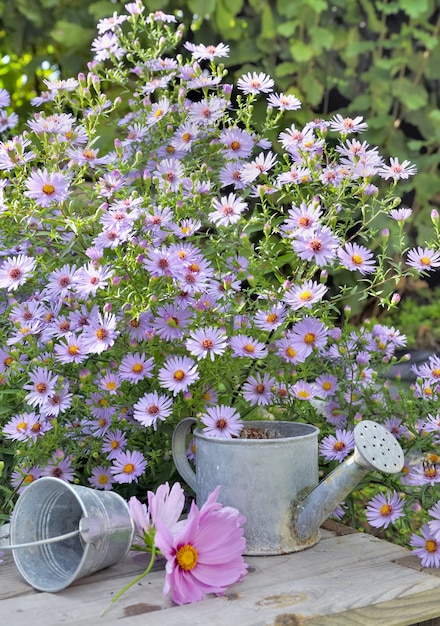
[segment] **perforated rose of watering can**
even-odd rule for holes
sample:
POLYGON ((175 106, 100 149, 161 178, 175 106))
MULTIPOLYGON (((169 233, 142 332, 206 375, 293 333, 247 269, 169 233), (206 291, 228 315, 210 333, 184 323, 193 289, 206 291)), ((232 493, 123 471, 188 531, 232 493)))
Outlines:
POLYGON ((188 418, 181 421, 174 431, 172 444, 174 461, 179 473, 195 492, 197 504, 203 504, 212 490, 220 485, 219 501, 224 505, 236 507, 245 517, 246 555, 271 555, 300 551, 317 543, 320 538, 319 527, 368 472, 373 470, 386 473, 397 473, 403 468, 404 454, 396 438, 381 425, 369 420, 360 421, 354 429, 355 452, 318 484, 318 428, 308 424, 280 421, 246 421, 246 428, 262 429, 277 434, 269 438, 233 438, 225 439, 207 436, 197 429, 193 432, 196 448, 196 472, 189 464, 186 453, 189 435, 197 420, 188 418))

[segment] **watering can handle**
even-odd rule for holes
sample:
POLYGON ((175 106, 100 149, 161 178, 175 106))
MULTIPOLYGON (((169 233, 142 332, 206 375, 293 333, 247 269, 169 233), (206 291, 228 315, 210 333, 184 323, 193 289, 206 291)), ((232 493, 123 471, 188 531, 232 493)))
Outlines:
POLYGON ((198 423, 196 419, 190 417, 182 420, 176 427, 173 433, 172 440, 172 450, 174 462, 178 472, 181 476, 194 491, 196 491, 197 485, 197 478, 195 473, 188 462, 187 453, 187 437, 191 430, 192 426, 198 423))

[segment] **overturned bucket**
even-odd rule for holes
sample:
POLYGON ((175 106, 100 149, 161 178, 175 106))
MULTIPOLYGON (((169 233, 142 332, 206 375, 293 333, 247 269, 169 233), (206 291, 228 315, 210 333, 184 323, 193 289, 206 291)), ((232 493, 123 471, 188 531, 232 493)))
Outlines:
POLYGON ((114 492, 103 492, 67 483, 63 480, 51 477, 42 477, 25 488, 15 506, 10 523, 10 543, 16 566, 27 583, 39 591, 56 592, 68 586, 75 580, 89 575, 99 570, 114 564, 126 556, 131 546, 134 528, 127 504, 123 498, 114 492))

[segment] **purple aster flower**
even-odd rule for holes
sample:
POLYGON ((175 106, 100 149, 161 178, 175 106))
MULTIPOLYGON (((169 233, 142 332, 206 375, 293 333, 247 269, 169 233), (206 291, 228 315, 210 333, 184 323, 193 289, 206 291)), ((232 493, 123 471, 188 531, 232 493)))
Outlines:
POLYGON ((18 494, 22 493, 26 487, 32 483, 36 480, 41 477, 41 469, 35 465, 31 467, 19 467, 12 472, 10 481, 12 486, 16 489, 18 494))
POLYGON ((213 199, 212 203, 215 210, 208 215, 209 219, 217 225, 220 226, 226 226, 238 222, 243 211, 247 210, 248 206, 245 202, 238 200, 234 193, 231 193, 227 196, 221 196, 220 201, 216 198, 213 199))
POLYGON ((177 252, 164 247, 160 249, 154 247, 149 253, 144 263, 144 266, 153 277, 170 276, 178 277, 181 272, 181 260, 178 255, 177 252))
POLYGON ((254 319, 255 326, 264 330, 270 331, 274 330, 283 324, 287 316, 287 308, 281 303, 277 303, 268 310, 260 310, 255 314, 254 319))
POLYGON ((292 364, 296 364, 305 361, 308 355, 308 350, 303 346, 298 344, 296 335, 294 335, 290 332, 284 337, 275 341, 275 345, 278 355, 285 361, 292 364))
POLYGON ((317 395, 321 397, 321 398, 325 398, 334 396, 339 387, 337 377, 333 375, 329 374, 322 374, 313 382, 317 388, 317 395))
POLYGON ((242 168, 240 174, 240 180, 245 184, 251 183, 261 175, 266 173, 273 168, 277 161, 276 156, 271 151, 266 154, 261 153, 253 160, 249 163, 245 163, 242 168))
POLYGON ((76 293, 81 297, 87 298, 92 294, 96 294, 97 290, 106 287, 113 274, 112 270, 107 266, 98 267, 92 262, 91 262, 77 270, 74 276, 75 288, 76 293))
POLYGON ((247 159, 251 153, 254 147, 254 141, 252 137, 248 132, 237 127, 230 129, 226 129, 221 132, 219 139, 220 143, 225 145, 225 147, 222 151, 224 157, 228 160, 247 159))
POLYGON ((289 306, 292 310, 297 310, 303 307, 308 308, 312 308, 314 304, 322 300, 323 297, 328 290, 328 288, 323 285, 312 280, 308 280, 301 285, 294 285, 286 292, 283 299, 289 306))
POLYGON ((351 271, 358 271, 363 275, 374 272, 375 270, 375 263, 373 253, 363 246, 353 243, 347 242, 344 247, 340 247, 337 252, 341 263, 345 268, 351 271))
POLYGON ((153 429, 156 430, 158 420, 165 421, 168 416, 171 415, 173 403, 172 399, 163 394, 154 391, 144 395, 144 396, 137 401, 133 408, 133 418, 145 426, 153 426, 153 429))
POLYGON ((286 94, 282 93, 278 94, 271 93, 267 99, 268 104, 270 107, 277 108, 281 110, 297 110, 301 108, 301 101, 292 94, 286 94))
POLYGON ((181 150, 185 152, 191 152, 193 142, 196 140, 200 131, 198 127, 195 123, 188 121, 183 123, 175 132, 173 137, 171 141, 171 145, 178 151, 181 150))
POLYGON ((107 431, 103 438, 102 451, 107 454, 107 459, 112 460, 118 456, 119 452, 124 451, 127 441, 125 433, 118 429, 112 431, 107 431))
POLYGON ((71 293, 75 285, 75 281, 76 265, 71 266, 66 264, 59 269, 55 270, 48 275, 48 283, 45 288, 43 294, 46 299, 57 298, 63 299, 71 293))
POLYGON ((339 240, 328 227, 324 226, 311 232, 304 232, 296 235, 297 238, 292 241, 292 247, 301 259, 314 262, 319 266, 324 266, 333 261, 336 256, 336 251, 339 246, 339 240))
POLYGON ((0 108, 2 109, 6 108, 10 105, 10 101, 11 101, 9 92, 6 89, 2 88, 0 90, 0 108))
POLYGON ((211 45, 207 46, 203 44, 194 44, 190 42, 186 42, 184 45, 185 48, 191 52, 194 59, 201 60, 208 60, 212 61, 216 57, 228 57, 230 48, 229 46, 222 43, 215 45, 211 45))
POLYGON ((2 430, 3 433, 7 439, 19 441, 26 441, 31 438, 31 428, 38 420, 37 415, 33 412, 29 413, 21 413, 14 416, 6 423, 2 430))
POLYGON ((110 471, 114 478, 115 482, 120 484, 127 483, 138 482, 138 478, 143 474, 147 466, 147 462, 141 452, 135 450, 129 451, 120 452, 118 456, 113 461, 113 465, 110 467, 110 471))
POLYGON ((62 450, 58 450, 53 454, 52 458, 47 465, 42 471, 42 476, 49 476, 61 479, 67 482, 73 482, 74 478, 74 471, 70 457, 65 455, 65 454, 62 450))
POLYGON ((0 268, 0 288, 5 288, 9 291, 15 290, 26 282, 27 279, 31 276, 36 264, 36 260, 26 255, 21 254, 4 260, 0 268))
POLYGON ((185 345, 190 354, 200 360, 200 359, 209 357, 213 361, 216 355, 223 355, 227 346, 227 335, 219 329, 214 327, 207 327, 195 330, 190 335, 189 339, 187 339, 185 345))
POLYGON ((97 30, 100 35, 108 31, 114 31, 115 27, 121 24, 127 20, 129 16, 122 15, 118 15, 116 10, 111 17, 105 18, 100 19, 97 24, 97 30))
POLYGON ((243 423, 238 413, 232 407, 224 405, 218 405, 213 407, 209 407, 200 417, 201 422, 204 426, 203 433, 209 436, 224 438, 238 437, 243 425, 243 423))
POLYGON ((440 544, 431 533, 428 524, 424 524, 420 530, 421 536, 414 534, 411 535, 410 545, 415 548, 412 553, 420 558, 422 567, 433 567, 437 568, 440 567, 440 544))
POLYGON ((155 171, 154 175, 158 180, 161 188, 171 191, 178 191, 184 176, 184 170, 182 164, 176 158, 169 158, 160 162, 155 171))
POLYGON ((82 341, 84 349, 89 353, 99 354, 106 350, 113 345, 115 340, 119 333, 117 329, 117 321, 115 315, 110 313, 104 313, 104 315, 98 313, 96 317, 92 318, 88 326, 84 327, 82 334, 82 341))
POLYGON ((88 480, 91 486, 95 489, 112 490, 114 481, 111 473, 110 469, 105 467, 101 465, 102 466, 96 466, 92 468, 90 476, 88 480))
POLYGON ((407 258, 407 264, 410 266, 415 268, 420 271, 431 271, 435 268, 440 266, 440 252, 435 252, 433 249, 417 247, 409 250, 407 258))
POLYGON ((97 381, 97 387, 105 391, 106 391, 112 395, 118 394, 118 390, 121 383, 121 379, 118 374, 110 371, 108 371, 97 381))
POLYGON ((180 527, 179 532, 174 535, 160 519, 156 521, 155 543, 167 560, 164 595, 171 590, 172 600, 177 604, 184 604, 202 600, 204 593, 224 594, 228 586, 242 579, 247 572, 247 566, 244 562, 242 555, 245 549, 245 540, 242 527, 246 519, 233 507, 222 507, 217 501, 219 489, 216 489, 200 509, 193 503, 185 524, 180 527), (215 546, 211 539, 216 537, 215 546))
POLYGON ((417 486, 429 485, 434 486, 440 482, 440 468, 437 464, 425 463, 418 463, 410 467, 407 477, 409 484, 417 486))
POLYGON ((299 166, 295 164, 287 171, 283 172, 276 177, 276 184, 279 186, 295 184, 303 184, 312 180, 311 171, 306 167, 299 166))
POLYGON ((240 357, 249 357, 255 359, 264 358, 267 354, 267 349, 264 344, 249 336, 239 334, 230 338, 229 344, 233 352, 233 356, 240 357))
POLYGON ((394 524, 398 519, 404 515, 403 507, 404 503, 403 499, 398 495, 396 491, 391 492, 385 494, 381 493, 373 497, 368 503, 366 509, 366 517, 369 524, 374 527, 379 528, 387 528, 390 523, 394 524))
POLYGON ((295 323, 291 330, 290 339, 293 345, 297 345, 300 352, 305 351, 308 355, 312 353, 314 348, 321 349, 327 344, 328 332, 322 321, 316 318, 310 317, 306 317, 295 323))
POLYGON ((344 412, 341 406, 337 401, 333 400, 328 400, 323 406, 323 413, 325 418, 327 422, 338 428, 344 428, 347 423, 347 416, 344 412))
POLYGON ((26 182, 27 190, 24 195, 31 198, 40 206, 44 208, 49 206, 54 203, 60 203, 68 197, 69 193, 69 179, 63 174, 55 172, 49 173, 44 167, 43 171, 39 169, 33 172, 26 182))
POLYGON ((428 510, 429 515, 435 519, 430 521, 429 520, 428 524, 430 531, 435 538, 439 541, 440 535, 440 500, 435 505, 428 510))
POLYGON ((318 391, 314 384, 303 380, 299 380, 292 387, 292 392, 295 397, 302 401, 306 400, 310 400, 316 396, 318 391))
POLYGON ((352 431, 347 431, 344 429, 336 429, 335 435, 329 435, 323 438, 320 447, 320 453, 327 461, 336 460, 340 462, 354 449, 354 436, 352 431))
POLYGON ((410 438, 410 433, 407 427, 402 423, 402 419, 395 417, 388 417, 383 423, 384 428, 393 434, 397 438, 410 438))
POLYGON ((263 374, 258 373, 253 376, 250 375, 242 387, 242 396, 253 406, 267 405, 271 403, 273 396, 272 388, 275 384, 275 379, 267 373, 263 374))
POLYGON ((400 163, 398 158, 390 158, 390 166, 383 166, 378 172, 379 176, 387 180, 391 178, 395 181, 402 179, 407 179, 417 173, 417 169, 415 165, 411 164, 407 159, 400 163))
POLYGON ((128 380, 133 383, 136 383, 141 380, 152 377, 152 370, 154 366, 154 359, 150 357, 147 357, 143 354, 136 353, 126 355, 122 360, 118 370, 120 378, 123 380, 128 380))
POLYGON ((190 103, 190 107, 188 111, 188 118, 201 126, 208 126, 217 122, 222 116, 227 105, 226 99, 214 95, 207 98, 203 98, 199 101, 190 103))
POLYGON ((343 118, 340 114, 336 114, 330 121, 330 130, 338 132, 344 135, 354 133, 365 131, 368 128, 367 123, 363 122, 363 116, 358 116, 353 119, 349 117, 343 118))
POLYGON ((73 394, 69 392, 68 385, 51 394, 45 399, 40 408, 41 414, 48 418, 58 417, 62 413, 66 412, 70 407, 72 402, 73 394))
POLYGON ((192 314, 188 309, 177 304, 171 303, 157 309, 156 315, 156 319, 153 326, 158 336, 167 341, 174 341, 182 337, 185 329, 191 321, 192 314))
POLYGON ((181 391, 186 391, 192 383, 199 378, 198 367, 194 360, 188 357, 168 357, 163 366, 159 371, 158 375, 158 379, 162 387, 173 392, 175 396, 181 391))
POLYGON ((22 387, 30 392, 25 396, 25 400, 32 406, 41 406, 47 399, 50 396, 55 392, 55 386, 58 379, 58 375, 53 375, 47 367, 38 367, 37 369, 29 373, 30 382, 22 387))
POLYGON ((269 93, 271 92, 274 85, 274 80, 262 72, 258 73, 254 72, 252 73, 247 73, 237 80, 237 88, 241 90, 246 95, 250 94, 269 93))
POLYGON ((76 363, 78 364, 84 361, 87 357, 88 353, 84 348, 82 338, 74 334, 76 333, 68 333, 64 341, 62 341, 54 346, 54 356, 55 360, 61 363, 76 363))
POLYGON ((391 217, 398 222, 403 222, 408 219, 412 214, 412 209, 408 208, 401 208, 399 209, 392 209, 390 212, 390 217, 391 217))

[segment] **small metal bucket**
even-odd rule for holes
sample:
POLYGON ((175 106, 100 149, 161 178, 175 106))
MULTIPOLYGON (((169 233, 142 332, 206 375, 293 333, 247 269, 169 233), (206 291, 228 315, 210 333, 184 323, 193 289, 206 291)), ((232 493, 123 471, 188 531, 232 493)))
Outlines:
POLYGON ((134 530, 134 525, 129 513, 128 505, 123 498, 114 492, 99 491, 89 488, 70 484, 54 477, 42 477, 25 488, 15 506, 10 523, 10 542, 16 566, 27 583, 37 590, 49 592, 56 592, 68 586, 74 581, 114 564, 126 556, 131 546, 134 530))
POLYGON ((251 555, 281 554, 301 550, 316 544, 320 537, 318 529, 300 543, 292 533, 292 523, 295 503, 310 492, 318 483, 318 428, 308 424, 280 421, 247 421, 246 426, 250 428, 259 428, 276 431, 275 438, 264 439, 234 438, 223 439, 204 435, 198 428, 194 432, 196 448, 196 473, 191 467, 186 457, 187 439, 192 427, 198 423, 194 418, 188 418, 181 421, 174 430, 172 446, 174 462, 179 473, 196 493, 197 504, 202 506, 211 491, 220 486, 219 500, 223 505, 237 508, 246 518, 244 529, 246 540, 246 554, 251 555))

